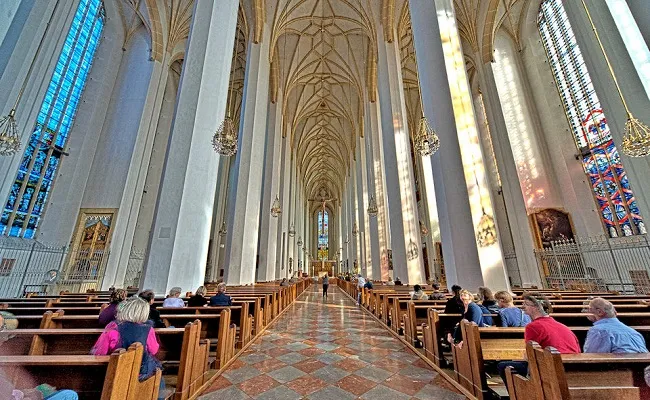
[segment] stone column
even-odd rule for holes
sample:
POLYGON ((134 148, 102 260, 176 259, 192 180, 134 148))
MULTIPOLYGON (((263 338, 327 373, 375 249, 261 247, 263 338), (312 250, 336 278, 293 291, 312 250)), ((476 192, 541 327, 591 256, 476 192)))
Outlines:
MULTIPOLYGON (((283 148, 282 158, 280 191, 273 196, 273 200, 278 194, 282 210, 282 214, 278 218, 279 227, 278 230, 278 263, 276 266, 276 280, 286 276, 287 262, 288 258, 287 253, 288 227, 288 200, 290 193, 291 167, 292 150, 289 137, 285 137, 282 144, 283 148)), ((270 212, 269 208, 266 212, 270 212)))
MULTIPOLYGON (((379 228, 378 219, 379 215, 371 216, 368 213, 368 225, 366 238, 368 239, 370 249, 369 256, 371 268, 368 275, 374 280, 382 280, 381 262, 380 255, 381 249, 379 237, 379 228)), ((363 167, 367 172, 367 183, 369 195, 373 195, 376 202, 378 197, 374 165, 372 143, 372 130, 366 129, 363 141, 365 146, 365 155, 366 161, 363 167)), ((369 114, 366 111, 364 127, 369 128, 371 127, 369 114)))
POLYGON ((441 149, 431 158, 442 243, 447 285, 459 283, 464 287, 475 288, 484 284, 477 248, 465 177, 452 104, 436 10, 428 0, 411 0, 409 4, 422 98, 424 115, 436 130, 441 142, 441 149))
POLYGON ((266 25, 261 43, 248 42, 244 96, 245 103, 243 107, 241 129, 239 135, 239 147, 235 161, 235 203, 229 206, 234 223, 228 234, 226 257, 228 261, 225 273, 225 282, 230 285, 241 285, 254 283, 259 229, 260 204, 262 196, 262 181, 264 165, 264 151, 267 121, 270 64, 268 54, 270 38, 270 28, 266 25))
POLYGON ((239 2, 235 0, 196 1, 178 97, 178 102, 161 189, 154 222, 153 233, 141 287, 152 289, 160 294, 177 285, 184 290, 193 290, 204 282, 204 278, 218 169, 219 158, 210 145, 211 137, 225 115, 231 63, 239 2))
MULTIPOLYGON (((491 65, 487 64, 481 68, 477 68, 477 75, 482 92, 483 102, 487 119, 485 127, 489 130, 496 161, 496 167, 501 178, 501 190, 506 210, 507 221, 503 221, 498 227, 507 229, 512 237, 520 275, 522 282, 522 286, 541 285, 541 281, 534 254, 534 248, 532 236, 528 220, 527 211, 520 185, 515 161, 508 137, 508 133, 491 65)), ((502 229, 500 234, 504 234, 502 229)))
POLYGON ((650 48, 650 7, 648 7, 648 2, 645 0, 626 0, 629 8, 646 43, 650 48))
MULTIPOLYGON (((650 168, 650 157, 636 158, 626 156, 622 150, 622 137, 627 117, 603 56, 589 22, 581 1, 563 3, 596 92, 607 119, 612 138, 617 147, 642 217, 650 219, 650 182, 647 178, 647 173, 650 168)), ((650 102, 630 57, 605 2, 587 0, 587 5, 606 51, 628 106, 635 117, 650 126, 650 102)))
POLYGON ((421 240, 419 231, 413 171, 410 153, 409 133, 406 121, 406 111, 399 49, 395 31, 389 33, 395 38, 391 43, 384 41, 383 26, 378 32, 379 54, 378 77, 379 100, 380 104, 384 162, 385 166, 387 203, 389 211, 392 253, 393 258, 394 276, 399 278, 406 284, 424 283, 425 277, 420 246, 421 240))

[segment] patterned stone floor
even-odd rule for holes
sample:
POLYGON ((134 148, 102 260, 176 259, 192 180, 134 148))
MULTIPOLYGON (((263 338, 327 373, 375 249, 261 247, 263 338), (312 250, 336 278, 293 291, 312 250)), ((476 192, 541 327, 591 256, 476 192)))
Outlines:
POLYGON ((323 300, 318 287, 312 286, 238 359, 217 379, 199 400, 228 399, 311 399, 315 400, 362 399, 382 400, 421 399, 461 400, 465 397, 453 391, 453 387, 372 318, 357 308, 354 303, 336 287, 331 287, 328 300, 323 300))

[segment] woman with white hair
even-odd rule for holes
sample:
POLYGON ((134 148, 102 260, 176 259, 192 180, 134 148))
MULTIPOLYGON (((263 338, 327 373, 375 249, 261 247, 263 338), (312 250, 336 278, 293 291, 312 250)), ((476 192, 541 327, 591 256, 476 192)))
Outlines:
MULTIPOLYGON (((146 323, 149 317, 149 305, 145 300, 134 296, 124 301, 118 305, 118 310, 116 320, 108 325, 105 330, 100 336, 91 351, 91 354, 98 355, 108 355, 118 348, 127 348, 132 344, 138 342, 142 344, 144 348, 143 357, 138 380, 142 381, 154 375, 157 369, 161 369, 162 366, 160 362, 155 356, 160 347, 153 328, 146 323)), ((164 387, 161 379, 161 392, 164 387)))
POLYGON ((168 297, 163 301, 162 308, 174 308, 185 307, 185 304, 183 300, 179 298, 182 289, 179 287, 174 287, 170 289, 168 297))

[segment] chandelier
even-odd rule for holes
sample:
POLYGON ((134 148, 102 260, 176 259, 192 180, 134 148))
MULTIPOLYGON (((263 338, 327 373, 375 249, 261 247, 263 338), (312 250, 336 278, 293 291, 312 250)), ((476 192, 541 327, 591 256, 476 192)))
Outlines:
POLYGON ((16 110, 19 103, 26 88, 28 80, 31 76, 34 66, 42 47, 44 40, 48 33, 53 17, 56 13, 59 4, 58 0, 55 4, 44 31, 27 72, 12 108, 9 113, 0 120, 0 156, 12 156, 20 151, 21 143, 18 133, 17 124, 15 118, 16 110))
POLYGON ((376 201, 373 194, 372 196, 371 194, 369 201, 368 207, 367 210, 368 214, 372 217, 376 217, 378 213, 378 209, 376 201))
POLYGON ((282 212, 279 200, 279 196, 277 194, 276 197, 272 205, 271 210, 271 215, 274 217, 278 217, 282 212))
POLYGON ((356 221, 355 221, 353 225, 352 231, 352 235, 355 237, 357 236, 359 231, 358 228, 356 221))
POLYGON ((584 0, 582 0, 582 4, 587 16, 601 51, 608 66, 610 74, 614 83, 623 106, 626 112, 627 116, 622 142, 622 149, 623 153, 631 157, 645 157, 650 155, 650 128, 645 124, 633 116, 628 106, 618 82, 608 56, 600 39, 599 34, 593 21, 590 13, 584 0))
POLYGON ((432 155, 438 150, 440 146, 440 142, 439 138, 433 129, 432 129, 427 120, 423 115, 419 122, 418 128, 415 139, 415 148, 423 157, 432 155))
POLYGON ((228 115, 222 122, 212 138, 212 144, 215 151, 222 156, 230 157, 237 153, 238 141, 237 132, 233 121, 228 115))
POLYGON ((419 221, 420 232, 422 237, 425 238, 428 236, 429 232, 428 228, 426 227, 422 221, 419 221))
POLYGON ((222 223, 220 230, 218 232, 220 236, 225 236, 227 233, 227 228, 225 220, 222 223))
POLYGON ((417 259, 419 253, 417 244, 412 240, 411 240, 408 247, 407 254, 407 260, 410 261, 417 259))
POLYGON ((299 237, 297 243, 297 245, 300 249, 303 245, 303 242, 301 237, 299 237))
POLYGON ((492 245, 497 242, 497 237, 496 228, 494 220, 492 216, 486 214, 484 209, 482 216, 477 226, 477 244, 481 247, 487 247, 492 245))
POLYGON ((11 156, 17 153, 20 149, 20 145, 21 145, 17 130, 17 125, 15 119, 15 109, 14 107, 7 116, 3 117, 0 121, 0 156, 11 156))
POLYGON ((290 228, 288 232, 288 233, 290 237, 294 237, 296 233, 294 224, 292 223, 290 226, 290 228))

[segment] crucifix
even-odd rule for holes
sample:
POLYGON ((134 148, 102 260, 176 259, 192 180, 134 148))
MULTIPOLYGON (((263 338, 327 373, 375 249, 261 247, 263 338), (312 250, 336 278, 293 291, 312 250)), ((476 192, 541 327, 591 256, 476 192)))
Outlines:
MULTIPOLYGON (((324 199, 322 195, 320 199, 309 199, 309 201, 317 201, 321 203, 322 203, 322 211, 321 209, 322 214, 320 230, 321 230, 321 235, 324 235, 325 231, 325 221, 326 203, 329 202, 333 202, 337 200, 333 198, 324 199)), ((325 260, 324 253, 322 257, 321 255, 321 267, 323 271, 325 268, 325 263, 324 265, 325 260)))

